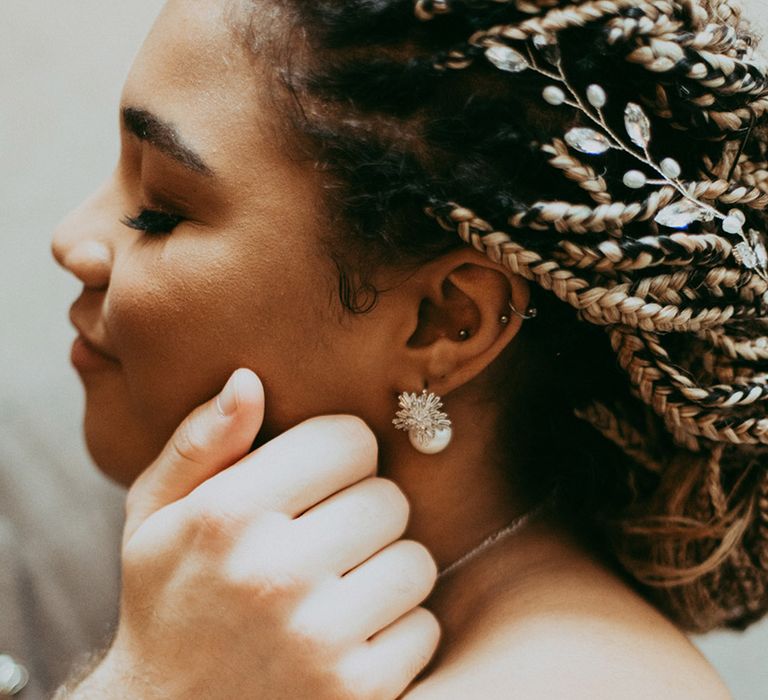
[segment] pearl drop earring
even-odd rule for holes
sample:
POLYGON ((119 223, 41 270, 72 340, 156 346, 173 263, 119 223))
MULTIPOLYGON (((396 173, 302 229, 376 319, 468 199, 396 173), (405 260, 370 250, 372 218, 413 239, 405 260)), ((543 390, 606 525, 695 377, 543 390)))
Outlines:
POLYGON ((451 422, 446 413, 440 410, 442 406, 441 398, 437 395, 424 389, 420 394, 404 392, 399 395, 399 403, 400 409, 397 413, 393 423, 397 429, 407 431, 412 446, 421 453, 428 454, 434 454, 446 449, 452 438, 451 422))

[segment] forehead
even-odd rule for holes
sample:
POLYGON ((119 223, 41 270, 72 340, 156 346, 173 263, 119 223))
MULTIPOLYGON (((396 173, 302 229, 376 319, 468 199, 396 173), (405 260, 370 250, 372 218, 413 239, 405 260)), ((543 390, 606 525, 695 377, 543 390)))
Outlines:
POLYGON ((146 110, 177 127, 184 138, 207 155, 215 169, 216 160, 247 148, 249 144, 259 143, 262 151, 276 122, 264 99, 266 66, 259 67, 234 27, 238 2, 230 0, 170 0, 166 4, 145 41, 128 76, 123 92, 122 105, 146 110))

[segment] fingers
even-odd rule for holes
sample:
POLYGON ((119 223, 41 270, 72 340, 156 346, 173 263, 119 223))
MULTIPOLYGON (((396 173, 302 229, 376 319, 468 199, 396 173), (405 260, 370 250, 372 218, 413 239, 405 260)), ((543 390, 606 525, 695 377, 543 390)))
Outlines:
POLYGON ((422 544, 409 540, 398 540, 340 579, 339 595, 345 602, 344 610, 345 626, 351 633, 367 639, 422 602, 431 592, 437 578, 437 567, 429 551, 422 544))
POLYGON ((364 696, 387 697, 399 697, 431 660, 439 644, 441 633, 440 626, 434 615, 424 607, 416 607, 371 638, 363 647, 347 657, 342 663, 341 674, 347 681, 347 685, 364 696))
POLYGON ((294 521, 294 533, 297 542, 308 543, 303 559, 307 565, 342 576, 400 537, 406 529, 409 513, 409 504, 403 492, 391 481, 374 476, 359 482, 324 500, 294 521))
POLYGON ((431 554, 424 546, 414 541, 399 540, 378 553, 343 577, 334 581, 327 581, 302 603, 295 613, 294 622, 299 629, 307 630, 315 636, 325 635, 328 643, 341 648, 364 642, 421 603, 430 593, 436 580, 437 569, 431 554))
POLYGON ((231 468, 212 479, 193 496, 209 502, 214 502, 236 518, 248 519, 259 511, 279 511, 291 517, 296 517, 326 498, 376 472, 378 451, 375 436, 363 421, 353 416, 329 415, 310 419, 283 433, 264 445, 231 468))
POLYGON ((239 369, 231 377, 220 394, 194 410, 179 426, 159 456, 135 482, 128 494, 125 538, 129 538, 138 526, 159 509, 184 497, 219 471, 230 466, 248 452, 261 426, 264 413, 264 392, 261 382, 251 370, 239 369))

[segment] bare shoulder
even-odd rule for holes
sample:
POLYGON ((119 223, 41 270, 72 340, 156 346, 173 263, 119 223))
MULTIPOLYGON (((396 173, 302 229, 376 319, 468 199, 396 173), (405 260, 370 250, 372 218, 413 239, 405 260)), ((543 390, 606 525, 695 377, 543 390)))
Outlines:
POLYGON ((691 700, 731 700, 731 695, 712 667, 680 632, 651 634, 647 631, 574 618, 528 620, 512 629, 476 641, 435 668, 433 672, 406 695, 407 700, 450 700, 477 696, 488 700, 519 698, 558 700, 635 700, 691 700))
POLYGON ((539 577, 484 599, 446 647, 429 674, 406 693, 407 700, 450 700, 477 696, 489 700, 514 698, 586 700, 648 700, 729 700, 731 695, 715 671, 684 634, 648 603, 609 572, 587 565, 556 576, 539 577))

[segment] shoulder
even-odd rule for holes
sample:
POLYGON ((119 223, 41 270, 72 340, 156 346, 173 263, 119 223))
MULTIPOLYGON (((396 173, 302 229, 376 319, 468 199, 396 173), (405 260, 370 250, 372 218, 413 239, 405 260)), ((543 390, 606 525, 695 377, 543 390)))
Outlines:
POLYGON ((429 673, 406 694, 407 700, 451 700, 470 696, 492 700, 514 697, 578 700, 620 699, 626 700, 654 698, 660 700, 729 700, 730 694, 711 665, 680 630, 611 571, 592 558, 557 549, 558 556, 548 557, 546 564, 518 568, 515 580, 488 590, 454 629, 449 631, 445 644, 429 673))
POLYGON ((531 619, 470 645, 460 653, 452 655, 406 695, 407 700, 450 700, 469 697, 481 697, 488 700, 505 699, 512 697, 578 700, 621 699, 626 700, 654 698, 658 700, 730 700, 731 696, 713 668, 682 634, 664 632, 655 634, 606 622, 558 616, 554 618, 531 619))

